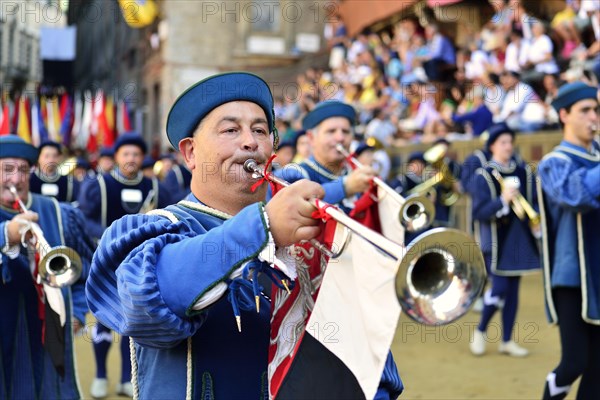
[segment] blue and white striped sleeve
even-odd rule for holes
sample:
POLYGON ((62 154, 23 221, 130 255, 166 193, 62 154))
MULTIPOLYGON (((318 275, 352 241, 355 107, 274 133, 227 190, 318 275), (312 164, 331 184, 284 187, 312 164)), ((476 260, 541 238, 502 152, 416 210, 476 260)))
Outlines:
POLYGON ((404 386, 399 374, 391 352, 389 352, 386 361, 378 389, 374 398, 378 400, 396 399, 404 390, 404 386))
POLYGON ((559 154, 545 157, 539 165, 538 174, 543 190, 547 197, 562 207, 576 211, 587 211, 600 208, 600 164, 593 168, 579 168, 567 157, 559 154))
POLYGON ((246 261, 257 256, 268 242, 267 225, 263 218, 263 204, 253 204, 219 226, 206 230, 198 224, 192 228, 187 220, 172 222, 166 218, 154 215, 130 215, 115 221, 106 231, 94 256, 92 267, 86 288, 88 303, 92 311, 101 322, 120 333, 134 338, 138 344, 160 348, 169 348, 195 333, 201 327, 204 316, 202 310, 196 311, 191 308, 218 284, 227 280, 233 272, 246 261))

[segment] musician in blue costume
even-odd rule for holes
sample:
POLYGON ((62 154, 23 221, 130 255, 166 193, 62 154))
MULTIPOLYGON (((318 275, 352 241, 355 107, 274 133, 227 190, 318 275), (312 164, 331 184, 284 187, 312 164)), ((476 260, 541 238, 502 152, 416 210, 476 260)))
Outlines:
MULTIPOLYGON (((192 174, 191 193, 184 201, 148 215, 131 215, 118 220, 105 232, 96 253, 86 291, 91 311, 107 326, 133 338, 137 389, 142 399, 185 398, 266 398, 268 394, 267 372, 270 323, 269 277, 277 283, 291 271, 273 268, 275 245, 282 247, 316 237, 320 230, 319 223, 311 216, 314 209, 308 199, 323 197, 323 190, 317 183, 301 180, 282 190, 265 205, 266 185, 251 189, 256 179, 242 169, 244 162, 251 157, 264 166, 276 147, 277 133, 274 128, 273 98, 267 85, 260 77, 247 73, 236 72, 212 76, 191 87, 177 99, 168 116, 167 133, 172 145, 180 150, 192 174), (266 289, 260 291, 248 278, 249 271, 260 272, 257 282, 266 289)), ((396 374, 385 381, 380 392, 383 398, 396 396, 398 387, 385 386, 399 379, 396 374)))
MULTIPOLYGON (((147 178, 142 175, 141 168, 144 157, 147 150, 145 142, 139 134, 131 132, 120 135, 115 143, 114 154, 116 165, 112 170, 98 175, 96 179, 89 179, 84 182, 79 199, 79 206, 87 220, 90 231, 94 238, 100 238, 105 230, 112 222, 125 215, 143 212, 160 207, 165 207, 170 204, 169 193, 162 187, 157 178, 147 178)), ((90 391, 93 397, 102 398, 108 396, 108 385, 106 367, 107 355, 112 343, 113 336, 108 328, 101 324, 97 324, 92 333, 92 337, 96 362, 96 376, 92 384, 90 391)), ((116 389, 116 394, 132 395, 129 346, 128 338, 121 338, 120 346, 121 352, 121 379, 116 389)))
POLYGON ((276 174, 289 182, 294 182, 300 179, 308 179, 322 185, 325 191, 324 200, 328 203, 338 205, 343 211, 348 212, 353 208, 358 195, 368 189, 371 180, 375 175, 374 168, 366 166, 363 168, 352 170, 343 155, 335 148, 339 143, 348 151, 353 139, 353 129, 356 119, 356 112, 352 106, 338 101, 325 101, 318 104, 302 120, 303 128, 310 139, 313 155, 299 164, 290 164, 284 168, 277 171, 276 174))
MULTIPOLYGON (((456 218, 454 206, 453 202, 446 202, 446 200, 460 192, 459 181, 461 166, 446 154, 452 144, 444 138, 437 140, 433 146, 445 146, 446 150, 442 158, 427 167, 431 169, 429 176, 430 177, 439 171, 439 168, 446 168, 450 177, 448 182, 439 183, 435 187, 435 197, 434 201, 435 211, 435 217, 433 222, 431 228, 442 227, 454 227, 456 224, 456 218)), ((427 152, 424 157, 427 158, 427 152)), ((425 179, 429 178, 426 176, 425 179)))
POLYGON ((93 251, 93 243, 87 239, 82 213, 65 203, 59 203, 55 199, 31 193, 29 189, 30 168, 37 162, 38 150, 15 135, 0 136, 0 269, 2 277, 0 284, 0 399, 80 399, 81 395, 77 382, 74 360, 73 333, 83 326, 87 309, 84 293, 84 285, 93 251), (34 255, 21 245, 23 239, 27 240, 28 234, 23 232, 29 221, 37 222, 50 246, 67 245, 80 255, 83 266, 83 272, 79 280, 72 286, 59 289, 53 293, 64 300, 66 321, 63 326, 50 322, 51 314, 56 315, 38 295, 41 285, 36 285, 31 267, 36 265, 34 255), (59 336, 64 337, 64 347, 55 345, 58 341, 50 341, 48 334, 42 339, 44 327, 47 333, 54 328, 59 330, 59 336), (15 187, 19 197, 31 212, 23 213, 19 207, 15 207, 15 199, 10 190, 10 184, 15 187))
POLYGON ((496 311, 501 310, 502 318, 502 340, 499 346, 499 352, 516 357, 528 356, 528 350, 518 345, 512 338, 513 329, 517 314, 520 277, 525 274, 534 272, 540 268, 536 237, 539 233, 539 224, 531 228, 528 214, 519 218, 513 210, 516 206, 512 204, 520 193, 533 208, 537 207, 537 198, 535 190, 535 178, 532 171, 518 165, 513 159, 515 133, 506 125, 504 129, 496 129, 490 132, 486 145, 491 157, 487 167, 477 170, 473 189, 473 214, 476 221, 475 231, 482 250, 488 271, 491 277, 492 287, 484 294, 484 305, 478 327, 474 331, 474 335, 470 345, 471 352, 478 356, 485 354, 486 342, 485 333, 489 323, 496 311))
POLYGON ((543 258, 546 310, 550 322, 558 324, 562 353, 559 365, 547 376, 543 399, 564 399, 574 381, 580 377, 577 399, 596 399, 600 393, 600 186, 600 146, 594 139, 600 123, 598 112, 597 89, 579 81, 561 86, 552 106, 557 110, 563 130, 563 141, 540 162, 538 191, 540 198, 543 233, 543 258))
POLYGON ((163 182, 163 184, 171 195, 172 202, 177 202, 185 198, 190 192, 190 187, 192 175, 188 168, 184 165, 180 165, 179 163, 174 163, 172 167, 167 174, 163 182))
MULTIPOLYGON (((407 161, 406 167, 401 170, 394 179, 389 182, 390 186, 404 197, 407 197, 412 189, 422 183, 423 183, 423 176, 426 165, 424 154, 422 151, 417 151, 410 154, 407 161)), ((422 233, 426 231, 427 229, 416 231, 405 231, 405 243, 408 244, 422 233)))
MULTIPOLYGON (((72 202, 77 199, 79 191, 79 183, 72 174, 62 175, 58 167, 62 160, 62 145, 56 142, 50 141, 42 143, 39 147, 39 157, 37 161, 37 166, 30 176, 30 192, 39 194, 56 198, 60 202, 72 202)), ((64 165, 66 168, 75 166, 64 165)))

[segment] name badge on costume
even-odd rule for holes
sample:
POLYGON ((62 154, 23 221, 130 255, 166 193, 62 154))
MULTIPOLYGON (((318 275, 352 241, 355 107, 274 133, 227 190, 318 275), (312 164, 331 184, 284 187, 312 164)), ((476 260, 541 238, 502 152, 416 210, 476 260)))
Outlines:
POLYGON ((143 200, 143 194, 141 190, 137 189, 123 189, 121 192, 121 200, 124 210, 130 213, 134 213, 138 212, 140 207, 143 200))
POLYGON ((520 187, 520 180, 518 176, 507 176, 503 178, 504 182, 505 185, 509 188, 519 189, 520 187))
POLYGON ((58 195, 59 193, 59 189, 58 185, 51 183, 43 183, 41 186, 41 194, 45 196, 49 196, 54 197, 58 195))

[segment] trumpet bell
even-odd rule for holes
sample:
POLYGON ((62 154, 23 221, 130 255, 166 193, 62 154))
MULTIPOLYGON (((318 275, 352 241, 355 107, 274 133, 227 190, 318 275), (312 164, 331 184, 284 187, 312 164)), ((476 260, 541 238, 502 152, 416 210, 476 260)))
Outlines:
POLYGON ((426 232, 419 236, 407 247, 405 256, 401 259, 396 279, 396 293, 401 307, 412 320, 428 325, 442 325, 450 323, 464 315, 471 307, 482 291, 486 278, 485 266, 483 256, 477 245, 470 236, 463 232, 453 229, 438 228, 426 232))
POLYGON ((60 288, 71 285, 77 281, 80 277, 82 272, 82 263, 79 254, 71 248, 66 246, 56 246, 48 251, 42 258, 39 263, 38 269, 38 273, 43 283, 53 287, 60 288))
POLYGON ((421 195, 416 194, 407 197, 405 202, 401 207, 399 215, 400 222, 407 231, 413 232, 421 230, 431 225, 435 217, 435 208, 431 200, 421 195))

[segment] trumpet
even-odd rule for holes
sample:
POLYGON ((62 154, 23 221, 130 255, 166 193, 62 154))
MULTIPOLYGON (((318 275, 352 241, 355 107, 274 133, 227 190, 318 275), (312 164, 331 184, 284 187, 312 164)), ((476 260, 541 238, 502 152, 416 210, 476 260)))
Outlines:
MULTIPOLYGON (((519 191, 511 202, 511 207, 513 211, 517 216, 520 220, 524 220, 526 216, 529 220, 530 227, 533 231, 537 231, 540 225, 540 216, 531 205, 523 196, 519 191)), ((504 188, 505 184, 504 178, 502 176, 497 170, 493 169, 492 174, 496 180, 500 183, 501 188, 504 188)))
MULTIPOLYGON (((431 200, 424 196, 418 195, 413 195, 406 198, 403 197, 380 178, 376 176, 373 181, 384 193, 392 198, 400 205, 399 218, 401 225, 407 230, 412 232, 421 230, 430 226, 434 219, 435 215, 435 208, 431 200)), ((340 143, 335 148, 348 159, 351 155, 340 143)), ((364 166, 354 157, 350 157, 352 168, 361 168, 364 166)))
POLYGON ((408 192, 411 195, 425 194, 435 189, 438 184, 448 189, 443 194, 441 198, 441 203, 446 206, 451 206, 457 202, 460 196, 461 195, 452 188, 454 178, 449 170, 449 166, 443 161, 449 147, 444 144, 440 143, 427 150, 424 155, 425 160, 437 169, 438 171, 435 175, 415 187, 408 192))
MULTIPOLYGON (((428 325, 440 325, 450 323, 466 313, 480 294, 486 279, 485 265, 481 251, 471 237, 465 233, 454 229, 437 228, 426 232, 414 240, 407 248, 392 241, 354 220, 341 211, 318 199, 313 199, 312 204, 325 212, 350 232, 359 236, 397 263, 398 269, 395 282, 397 299, 403 310, 415 321, 428 325)), ((288 182, 264 173, 255 160, 249 159, 244 164, 244 169, 255 177, 262 177, 283 186, 289 186, 288 182)))
MULTIPOLYGON (((38 276, 41 282, 51 287, 60 288, 71 285, 77 281, 81 275, 82 271, 82 263, 79 254, 71 248, 63 245, 51 247, 45 238, 41 228, 36 222, 30 222, 30 228, 35 241, 35 251, 39 254, 40 260, 38 266, 38 276)), ((10 185, 9 190, 14 196, 20 207, 22 212, 29 211, 19 197, 15 186, 10 185)))

